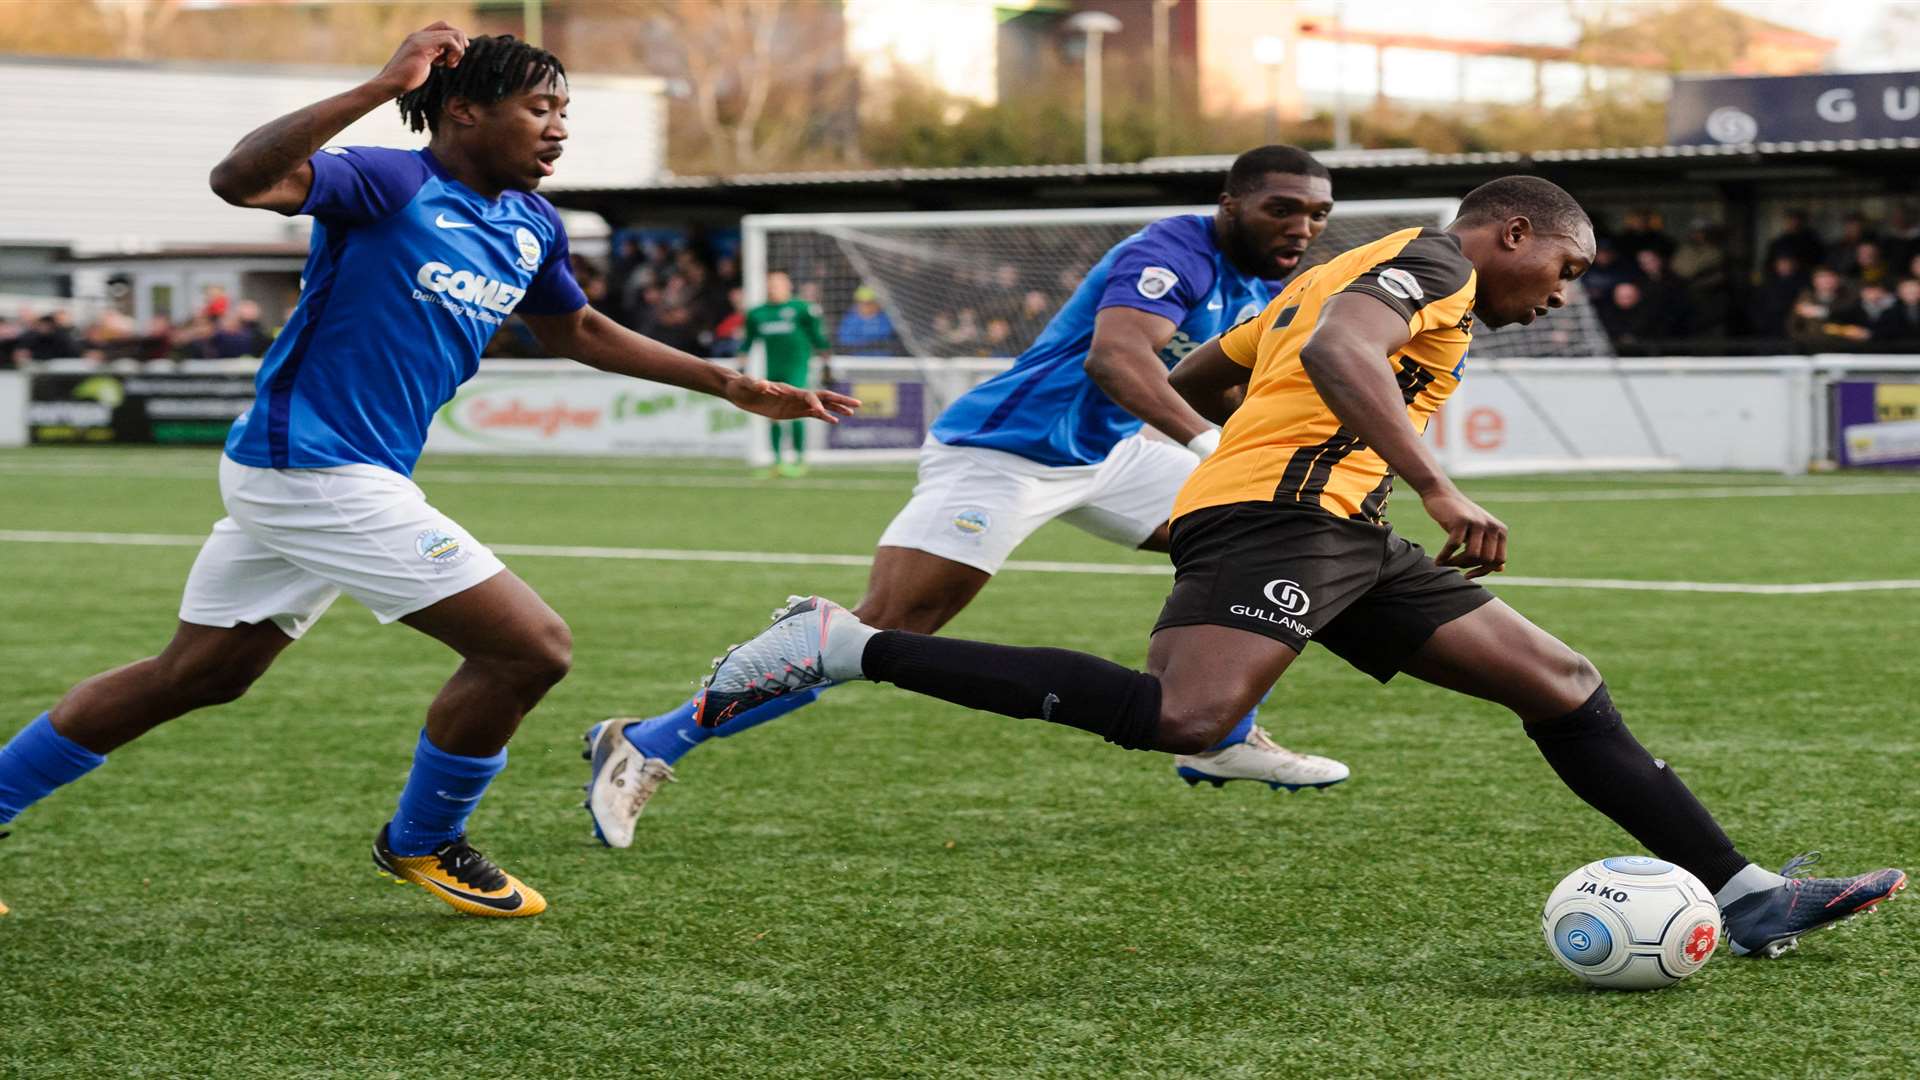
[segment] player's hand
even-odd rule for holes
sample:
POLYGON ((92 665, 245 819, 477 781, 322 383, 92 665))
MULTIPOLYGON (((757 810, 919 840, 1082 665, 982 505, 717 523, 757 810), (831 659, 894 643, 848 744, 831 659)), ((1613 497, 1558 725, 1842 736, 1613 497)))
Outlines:
POLYGON ((1430 517, 1446 531, 1447 539, 1435 560, 1438 565, 1462 568, 1465 576, 1470 579, 1505 570, 1507 555, 1507 525, 1450 486, 1423 498, 1423 505, 1430 517))
POLYGON ((745 376, 728 381, 725 397, 740 409, 777 420, 811 418, 837 424, 841 416, 851 416, 862 405, 858 399, 830 391, 811 391, 785 384, 745 376))
POLYGON ((457 67, 468 46, 468 37, 464 32, 443 21, 436 22, 408 36, 375 79, 396 98, 424 84, 433 66, 457 67))

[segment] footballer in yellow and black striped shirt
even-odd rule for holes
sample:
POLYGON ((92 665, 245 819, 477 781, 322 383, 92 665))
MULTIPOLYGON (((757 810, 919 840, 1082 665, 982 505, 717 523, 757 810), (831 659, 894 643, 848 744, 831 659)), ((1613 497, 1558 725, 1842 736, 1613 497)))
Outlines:
POLYGON ((1355 248, 1298 275, 1266 309, 1190 355, 1171 375, 1175 387, 1202 415, 1224 424, 1218 449, 1192 473, 1176 499, 1170 536, 1177 581, 1156 627, 1156 646, 1168 631, 1190 627, 1230 628, 1270 637, 1294 655, 1315 640, 1383 682, 1409 666, 1438 630, 1494 599, 1470 579, 1504 568, 1506 527, 1454 489, 1420 439, 1427 422, 1463 378, 1473 330, 1529 322, 1565 302, 1566 291, 1590 263, 1592 227, 1576 202, 1558 187, 1536 178, 1510 177, 1471 192, 1448 229, 1410 228, 1355 248), (1391 530, 1382 514, 1396 474, 1413 485, 1449 537, 1437 560, 1391 530))
POLYGON ((1246 501, 1286 501, 1314 506, 1340 516, 1379 523, 1392 480, 1385 460, 1347 428, 1319 395, 1299 357, 1332 297, 1342 295, 1370 297, 1405 320, 1410 337, 1389 361, 1413 427, 1423 433, 1431 415, 1460 382, 1471 335, 1476 273, 1453 235, 1430 227, 1401 230, 1303 272, 1259 315, 1241 322, 1217 341, 1223 356, 1250 372, 1244 403, 1225 426, 1219 447, 1190 478, 1176 498, 1175 519, 1202 508, 1246 501))

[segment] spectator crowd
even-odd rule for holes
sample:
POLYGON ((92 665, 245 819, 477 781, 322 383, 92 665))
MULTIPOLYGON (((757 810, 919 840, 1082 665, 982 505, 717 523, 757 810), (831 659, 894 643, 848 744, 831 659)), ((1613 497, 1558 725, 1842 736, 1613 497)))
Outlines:
POLYGON ((35 361, 80 358, 96 362, 218 359, 260 356, 278 330, 265 325, 261 305, 251 300, 234 301, 219 287, 208 288, 200 308, 188 321, 177 323, 166 315, 155 315, 142 326, 120 311, 107 309, 80 326, 66 307, 42 311, 29 304, 10 314, 0 312, 0 354, 5 366, 18 366, 35 361))
MULTIPOLYGON (((1598 238, 1595 262, 1581 282, 1616 350, 1625 354, 1714 352, 1745 338, 1744 351, 1861 350, 1920 353, 1920 218, 1908 207, 1895 207, 1884 222, 1850 213, 1834 234, 1823 234, 1804 210, 1787 211, 1784 228, 1765 245, 1755 274, 1729 267, 1725 234, 1715 222, 1697 221, 1677 239, 1651 209, 1628 212, 1598 238)), ((894 255, 885 268, 888 296, 858 278, 838 254, 788 260, 796 295, 820 309, 838 355, 1014 356, 1033 340, 1102 252, 1110 239, 1084 235, 1054 245, 1047 272, 929 238, 923 252, 894 255)), ((575 254, 574 271, 591 303, 624 325, 695 355, 724 359, 737 355, 745 314, 738 260, 729 247, 705 236, 626 232, 616 235, 609 264, 575 254)), ((256 302, 211 287, 192 317, 179 322, 160 314, 140 325, 120 311, 106 310, 80 325, 66 308, 0 310, 0 364, 80 357, 98 362, 215 359, 261 355, 277 333, 256 302)), ((549 354, 516 319, 496 335, 487 356, 543 357, 549 354)))
POLYGON ((1920 222, 1910 208, 1896 206, 1883 223, 1856 212, 1845 216, 1837 233, 1823 236, 1803 209, 1787 211, 1783 230, 1766 244, 1755 275, 1729 272, 1724 232, 1712 222, 1697 222, 1676 242, 1653 211, 1632 211, 1621 218, 1620 228, 1598 238, 1596 260, 1582 281, 1601 321, 1619 352, 1695 352, 1704 339, 1753 338, 1764 348, 1816 351, 1842 349, 1920 353, 1920 222))

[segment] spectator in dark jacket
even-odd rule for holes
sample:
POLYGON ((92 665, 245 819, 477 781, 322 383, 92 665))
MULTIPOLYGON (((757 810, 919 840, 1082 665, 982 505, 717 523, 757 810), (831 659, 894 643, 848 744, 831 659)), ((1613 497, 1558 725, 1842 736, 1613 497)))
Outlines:
POLYGON ((34 319, 27 330, 15 342, 16 350, 24 349, 32 361, 77 357, 81 352, 75 335, 71 318, 64 310, 49 314, 41 315, 34 319))
POLYGON ((1619 282, 1615 285, 1607 303, 1599 308, 1601 322, 1616 346, 1629 348, 1664 337, 1663 317, 1646 303, 1640 285, 1631 280, 1619 282))
POLYGON ((1804 210, 1788 210, 1786 214, 1786 229, 1769 243, 1765 255, 1767 265, 1775 265, 1781 257, 1791 257, 1803 269, 1819 265, 1823 262, 1826 252, 1825 243, 1816 231, 1810 226, 1808 216, 1804 210))
POLYGON ((1874 340, 1905 344, 1906 348, 1900 351, 1920 350, 1920 279, 1908 278, 1900 281, 1896 288, 1894 303, 1875 318, 1870 327, 1874 340))
POLYGON ((1599 305, 1609 304, 1614 285, 1633 277, 1634 269, 1630 264, 1622 261, 1619 249, 1611 238, 1601 238, 1596 241, 1595 259, 1580 280, 1587 290, 1589 298, 1599 305))
POLYGON ((1777 338, 1787 334, 1787 319, 1796 300, 1810 283, 1802 265, 1793 255, 1779 255, 1771 260, 1768 277, 1754 290, 1749 320, 1754 333, 1763 337, 1777 338))
POLYGON ((1685 336, 1691 329, 1691 300, 1684 286, 1668 268, 1666 258, 1655 249, 1643 248, 1636 256, 1637 267, 1640 271, 1639 287, 1643 305, 1648 311, 1648 317, 1652 322, 1652 336, 1659 338, 1676 338, 1685 336))
POLYGON ((1690 332, 1710 336, 1722 336, 1726 331, 1728 287, 1729 282, 1723 232, 1718 225, 1708 221, 1697 221, 1669 263, 1670 270, 1685 285, 1691 316, 1690 332))
POLYGON ((1868 243, 1877 243, 1878 236, 1863 213, 1856 211, 1848 213, 1843 221, 1841 234, 1837 242, 1828 247, 1829 264, 1845 276, 1852 276, 1858 269, 1857 258, 1859 246, 1868 243))
POLYGON ((215 321, 213 330, 201 342, 202 356, 211 359, 218 359, 257 356, 262 352, 261 336, 256 327, 249 327, 237 312, 229 310, 215 321))
POLYGON ((1856 302, 1840 310, 1835 321, 1850 325, 1870 328, 1873 322, 1896 303, 1892 290, 1885 285, 1877 283, 1860 284, 1856 302))
POLYGON ((1674 242, 1664 231, 1662 219, 1657 212, 1647 209, 1637 209, 1624 214, 1622 231, 1614 238, 1624 260, 1632 263, 1642 251, 1655 251, 1664 259, 1669 258, 1674 250, 1674 242))

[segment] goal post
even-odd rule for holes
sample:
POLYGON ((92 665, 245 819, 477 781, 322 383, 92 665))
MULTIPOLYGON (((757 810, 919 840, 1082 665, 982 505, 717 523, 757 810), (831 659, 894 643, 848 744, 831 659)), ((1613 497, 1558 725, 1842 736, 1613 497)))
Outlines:
MULTIPOLYGON (((860 415, 824 432, 825 447, 809 448, 809 459, 827 462, 912 460, 938 413, 967 390, 1002 370, 1033 340, 1108 249, 1152 222, 1177 215, 1215 213, 1214 205, 751 215, 742 220, 743 291, 749 307, 765 302, 767 273, 784 270, 794 282, 796 296, 816 304, 834 348, 830 366, 836 383, 867 402, 860 415), (874 306, 885 321, 848 315, 874 306)), ((1458 199, 1436 198, 1339 202, 1301 269, 1400 229, 1446 226, 1457 211, 1458 199)), ((1610 357, 1611 349, 1595 314, 1576 288, 1569 309, 1534 327, 1517 327, 1475 339, 1474 357, 1610 357)), ((772 461, 765 421, 755 417, 748 459, 761 466, 772 461)), ((755 349, 749 369, 764 375, 764 362, 755 349)))

